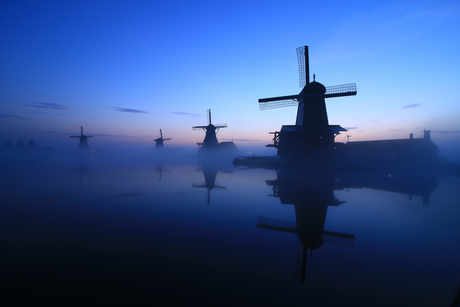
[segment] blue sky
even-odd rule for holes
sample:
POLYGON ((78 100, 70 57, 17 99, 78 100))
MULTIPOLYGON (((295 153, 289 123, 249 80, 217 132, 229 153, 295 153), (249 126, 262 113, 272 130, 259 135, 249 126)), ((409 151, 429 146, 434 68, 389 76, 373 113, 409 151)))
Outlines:
POLYGON ((328 99, 327 104, 330 124, 338 124, 350 130, 336 138, 346 142, 346 134, 351 135, 350 141, 401 138, 410 136, 421 137, 424 129, 431 129, 433 141, 441 148, 460 148, 460 1, 157 1, 0 1, 0 142, 35 139, 38 145, 66 149, 77 145, 68 135, 79 134, 79 126, 84 125, 85 133, 94 135, 89 144, 95 147, 114 145, 153 146, 153 139, 159 136, 159 129, 163 129, 164 136, 172 138, 166 146, 193 146, 204 138, 204 132, 192 130, 192 126, 206 124, 206 109, 212 109, 213 123, 229 125, 219 131, 218 140, 234 139, 238 146, 263 147, 272 140, 269 131, 279 130, 281 125, 295 123, 296 107, 259 111, 257 99, 269 97, 295 94, 299 92, 296 47, 309 45, 310 73, 316 75, 316 80, 327 86, 356 82, 358 91, 357 96, 328 99))

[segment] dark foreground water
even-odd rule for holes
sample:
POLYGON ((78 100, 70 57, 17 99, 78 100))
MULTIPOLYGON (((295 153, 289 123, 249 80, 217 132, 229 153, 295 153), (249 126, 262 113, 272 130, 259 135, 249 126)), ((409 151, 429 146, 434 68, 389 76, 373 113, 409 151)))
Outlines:
POLYGON ((258 169, 234 170, 229 158, 220 163, 177 154, 114 157, 107 154, 78 156, 54 153, 14 154, 4 152, 1 164, 0 257, 1 305, 52 303, 63 305, 123 305, 326 306, 449 306, 460 279, 460 179, 451 175, 389 172, 345 172, 281 171, 258 169))

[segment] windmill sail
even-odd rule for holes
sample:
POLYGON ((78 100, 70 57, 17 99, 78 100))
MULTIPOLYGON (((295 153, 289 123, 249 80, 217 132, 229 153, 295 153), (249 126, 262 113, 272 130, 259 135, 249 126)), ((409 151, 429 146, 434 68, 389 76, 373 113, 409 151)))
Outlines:
POLYGON ((259 109, 261 110, 265 110, 279 108, 283 107, 298 106, 298 95, 291 95, 293 96, 288 96, 278 97, 263 99, 259 99, 259 109))
POLYGON ((324 95, 324 98, 329 98, 347 96, 356 95, 357 93, 356 83, 349 83, 351 84, 346 84, 326 87, 326 91, 324 95))
POLYGON ((299 87, 303 88, 305 85, 309 83, 309 69, 308 50, 308 46, 302 46, 304 47, 299 47, 296 49, 297 53, 298 62, 299 68, 299 87))

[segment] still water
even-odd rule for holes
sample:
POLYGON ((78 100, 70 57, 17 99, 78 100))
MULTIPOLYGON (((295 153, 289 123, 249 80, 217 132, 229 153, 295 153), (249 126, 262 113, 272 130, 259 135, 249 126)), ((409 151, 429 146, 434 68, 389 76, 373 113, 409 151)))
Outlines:
POLYGON ((309 171, 292 170, 234 169, 230 159, 214 161, 176 153, 161 156, 157 154, 114 157, 107 153, 80 156, 55 153, 3 153, 1 168, 1 258, 2 304, 41 303, 108 305, 121 304, 142 305, 307 306, 449 306, 460 281, 460 179, 451 175, 433 174, 309 171))

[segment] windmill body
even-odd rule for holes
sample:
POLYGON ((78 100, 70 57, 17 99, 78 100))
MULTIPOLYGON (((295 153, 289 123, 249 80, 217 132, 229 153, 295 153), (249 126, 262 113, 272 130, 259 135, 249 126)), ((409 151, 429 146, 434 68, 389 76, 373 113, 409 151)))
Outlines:
POLYGON ((69 136, 69 138, 77 138, 79 139, 79 143, 77 148, 80 149, 89 149, 88 142, 88 138, 92 138, 94 136, 90 135, 84 135, 83 132, 83 126, 81 126, 81 134, 76 136, 69 136))
POLYGON ((216 128, 216 126, 210 124, 204 128, 205 132, 205 137, 203 141, 200 145, 216 145, 218 144, 217 135, 216 135, 219 128, 216 128))

